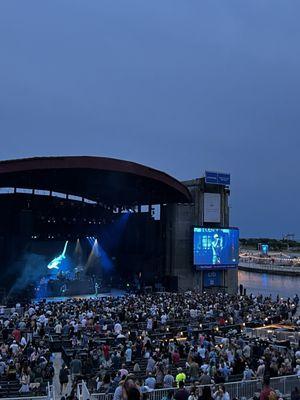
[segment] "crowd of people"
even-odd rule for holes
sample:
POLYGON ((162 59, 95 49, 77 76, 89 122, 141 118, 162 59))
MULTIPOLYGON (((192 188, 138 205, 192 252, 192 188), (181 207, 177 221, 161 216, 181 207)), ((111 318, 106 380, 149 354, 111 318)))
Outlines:
MULTIPOLYGON (((300 329, 300 321, 297 316, 298 296, 286 300, 272 297, 187 292, 180 293, 131 294, 127 296, 83 299, 71 299, 61 302, 50 302, 40 301, 15 310, 10 315, 0 314, 1 345, 0 350, 0 379, 19 379, 21 392, 35 391, 41 383, 51 382, 57 372, 62 395, 80 379, 85 378, 91 390, 109 394, 116 400, 145 398, 155 389, 164 388, 168 390, 168 396, 177 400, 193 400, 200 399, 231 400, 224 384, 230 381, 258 379, 267 381, 270 376, 300 375, 300 350, 289 345, 278 346, 275 340, 248 338, 241 329, 246 325, 261 326, 269 323, 284 322, 296 330, 300 329), (60 341, 64 362, 60 371, 55 372, 51 347, 54 337, 60 341), (209 386, 199 392, 198 386, 215 384, 213 391, 209 386), (185 388, 188 384, 191 388, 189 393, 185 388)), ((264 396, 262 400, 273 400, 264 396)))
POLYGON ((36 313, 35 308, 29 307, 26 315, 21 315, 20 309, 13 310, 12 314, 4 316, 0 316, 1 343, 0 348, 0 389, 6 387, 5 383, 20 382, 19 393, 35 392, 40 393, 43 387, 42 393, 45 393, 47 383, 52 381, 54 374, 54 369, 48 341, 43 333, 44 327, 39 318, 36 318, 36 313))

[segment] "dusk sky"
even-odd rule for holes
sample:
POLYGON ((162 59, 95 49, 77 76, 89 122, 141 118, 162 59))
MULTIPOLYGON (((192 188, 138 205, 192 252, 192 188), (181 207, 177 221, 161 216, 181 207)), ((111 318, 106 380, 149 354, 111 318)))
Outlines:
POLYGON ((181 180, 199 177, 207 170, 230 172, 232 177, 231 194, 231 225, 240 227, 242 236, 266 236, 279 237, 284 233, 295 233, 300 240, 300 175, 299 171, 300 131, 300 0, 162 0, 158 1, 128 0, 45 0, 27 1, 0 0, 0 130, 1 136, 0 159, 50 155, 90 155, 114 157, 138 162, 164 171, 181 180))

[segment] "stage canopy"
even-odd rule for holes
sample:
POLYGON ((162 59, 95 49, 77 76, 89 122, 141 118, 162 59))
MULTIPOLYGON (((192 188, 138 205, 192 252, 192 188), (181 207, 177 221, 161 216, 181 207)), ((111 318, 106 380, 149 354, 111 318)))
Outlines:
POLYGON ((102 157, 78 156, 68 156, 64 157, 39 157, 4 161, 0 161, 0 188, 7 187, 54 191, 82 197, 113 206, 127 206, 148 204, 185 203, 191 201, 191 195, 187 188, 176 179, 165 173, 134 162, 102 157))

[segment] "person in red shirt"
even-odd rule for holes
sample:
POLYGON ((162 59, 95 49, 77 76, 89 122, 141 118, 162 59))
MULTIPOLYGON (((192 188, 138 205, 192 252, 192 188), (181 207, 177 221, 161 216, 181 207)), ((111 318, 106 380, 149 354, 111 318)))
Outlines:
POLYGON ((97 322, 96 324, 95 322, 94 328, 95 332, 99 334, 101 329, 99 322, 97 322))
POLYGON ((106 344, 108 343, 104 344, 103 349, 103 354, 106 361, 109 359, 109 352, 110 348, 108 344, 106 344))
POLYGON ((21 338, 21 333, 19 329, 15 328, 12 333, 12 335, 18 344, 20 342, 21 338))
POLYGON ((259 400, 269 400, 270 393, 275 391, 270 386, 270 378, 271 377, 268 376, 264 377, 263 386, 263 387, 261 391, 259 400))
POLYGON ((178 364, 180 360, 180 356, 177 350, 175 350, 172 354, 172 361, 174 365, 177 365, 178 364))

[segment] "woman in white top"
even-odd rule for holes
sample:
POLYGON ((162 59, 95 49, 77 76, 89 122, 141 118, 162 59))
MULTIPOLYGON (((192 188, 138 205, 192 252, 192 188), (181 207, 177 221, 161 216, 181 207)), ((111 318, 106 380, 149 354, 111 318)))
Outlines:
POLYGON ((226 390, 224 385, 221 386, 220 385, 218 389, 213 395, 214 400, 230 400, 230 396, 228 392, 226 390))
POLYGON ((21 379, 20 381, 21 385, 22 385, 20 389, 20 393, 26 393, 30 391, 29 388, 30 378, 29 374, 25 371, 23 371, 21 375, 21 379))

